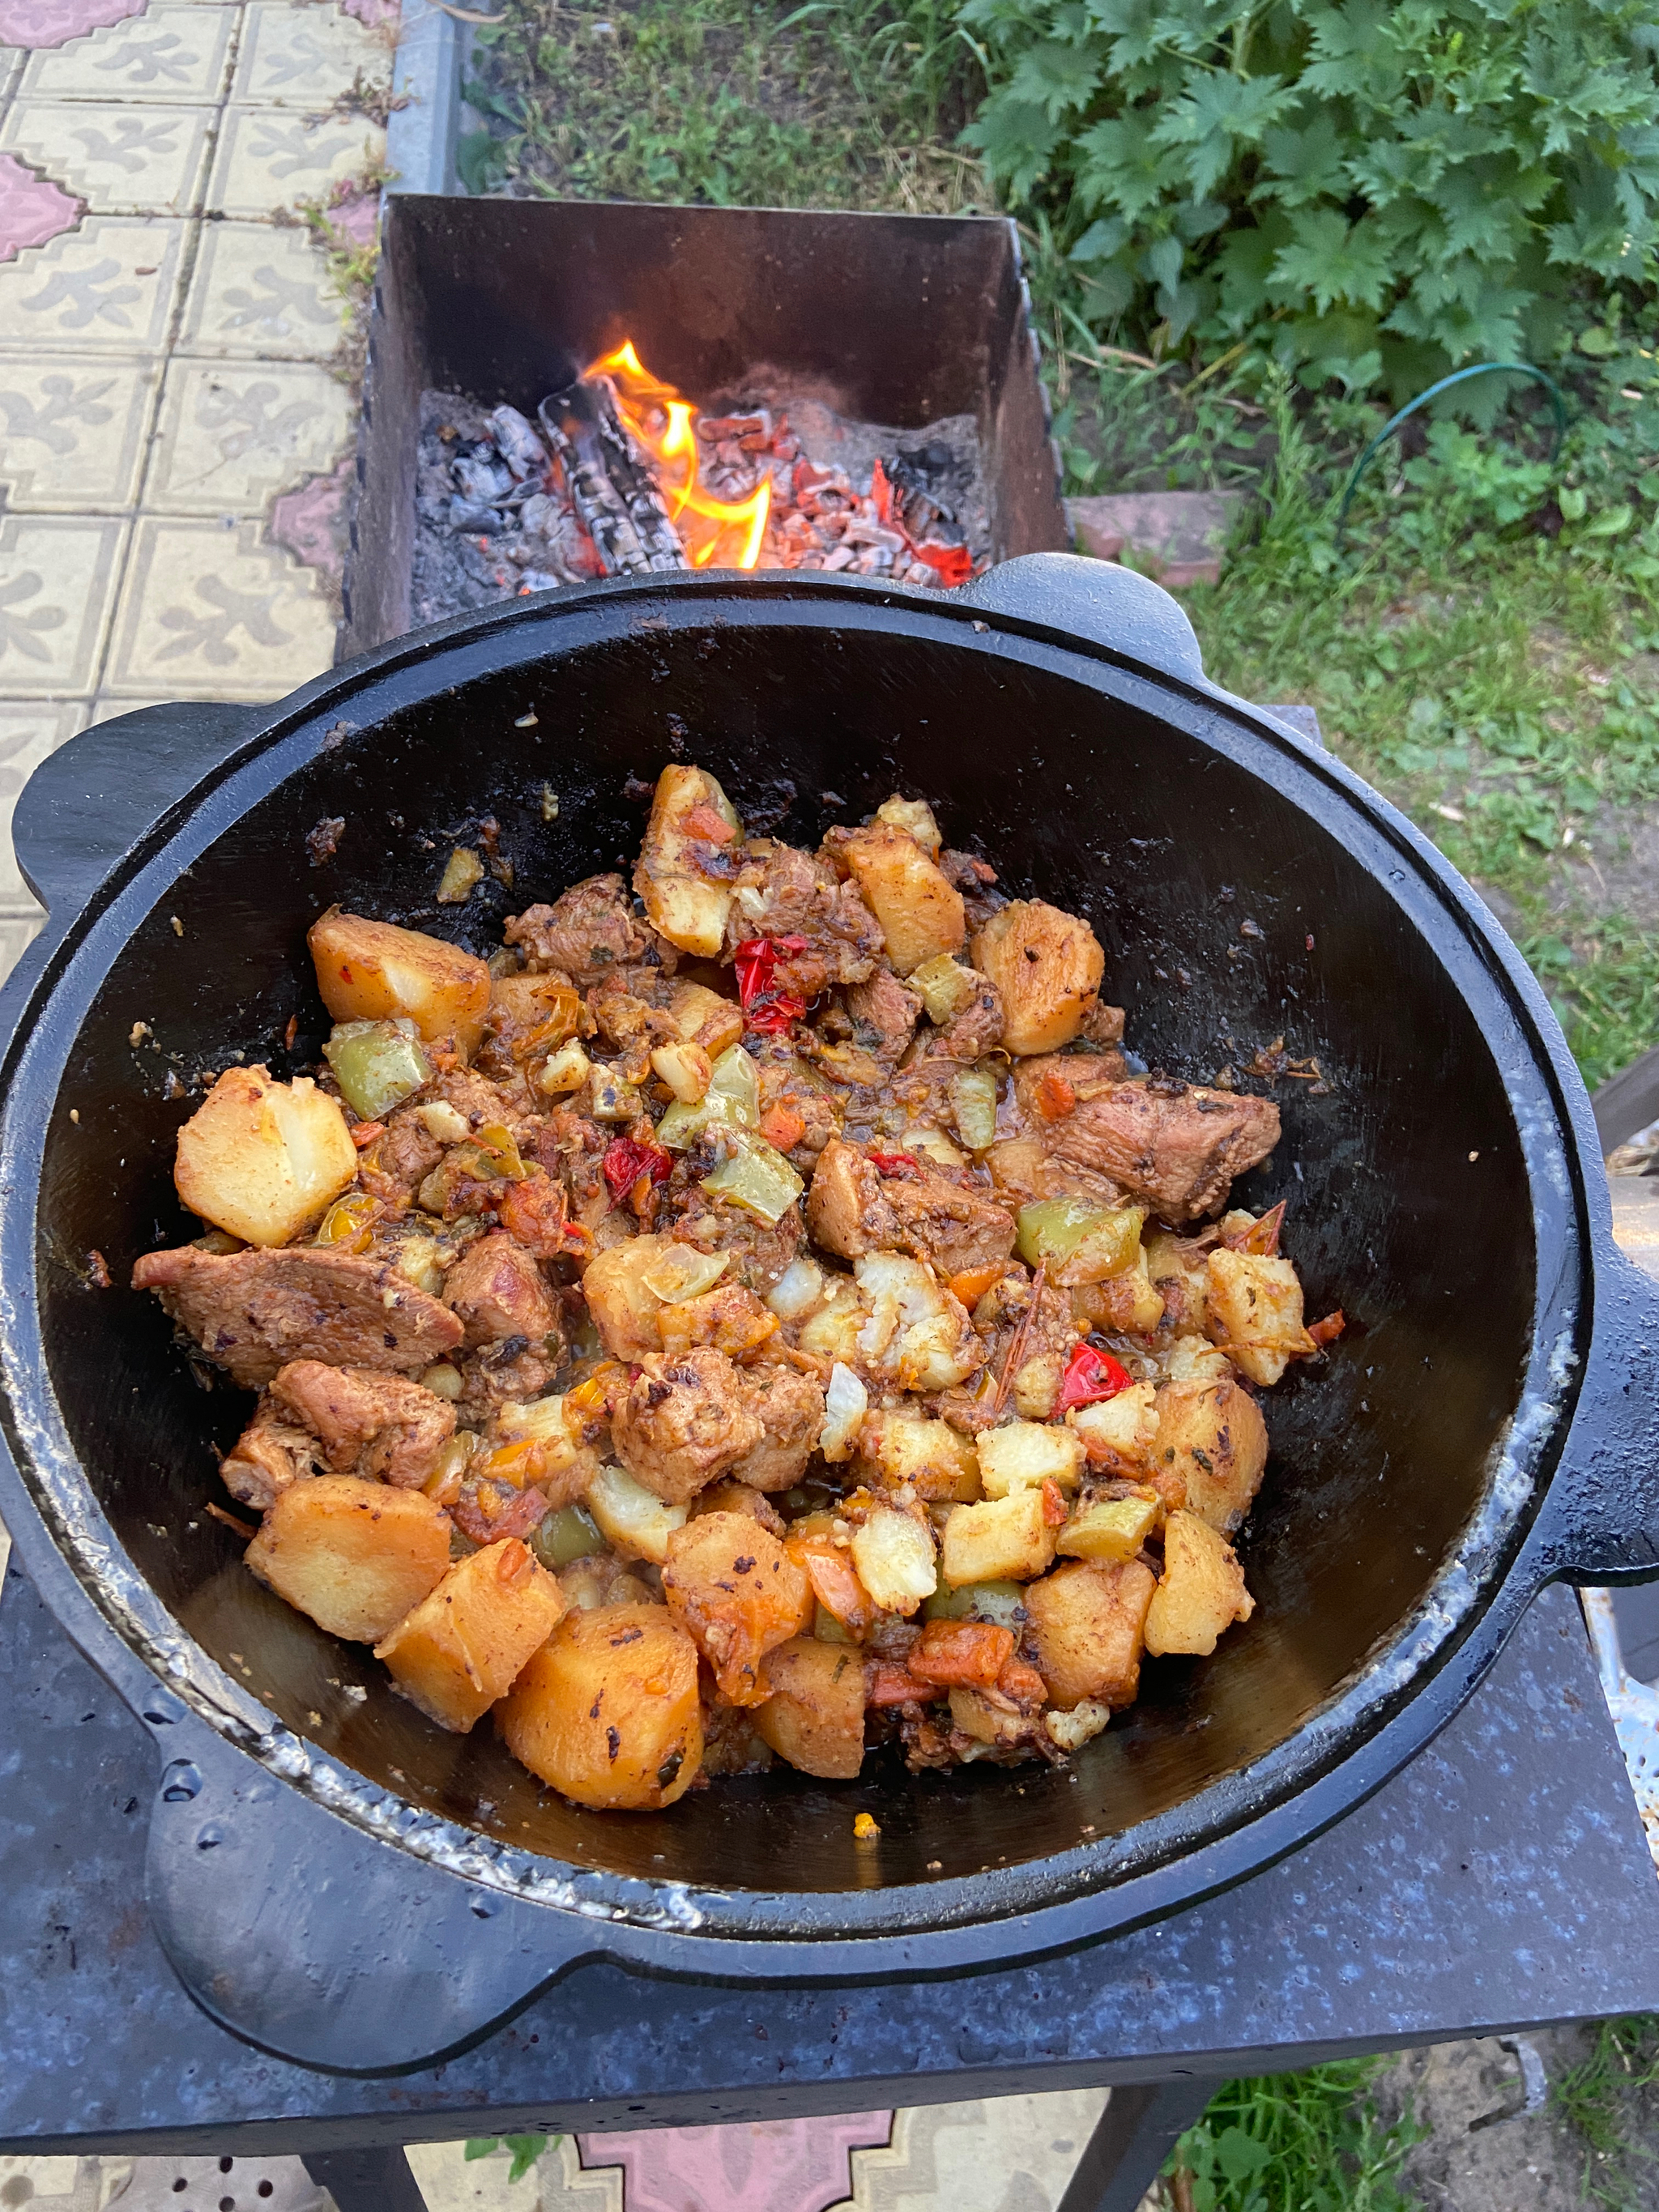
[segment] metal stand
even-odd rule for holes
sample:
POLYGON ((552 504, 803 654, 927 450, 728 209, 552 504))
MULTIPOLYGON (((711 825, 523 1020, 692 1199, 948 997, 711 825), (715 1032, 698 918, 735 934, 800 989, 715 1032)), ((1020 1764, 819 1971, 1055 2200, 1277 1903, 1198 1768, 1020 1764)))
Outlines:
POLYGON ((330 2191, 338 2212, 427 2212, 426 2202, 401 2148, 390 2148, 301 2154, 301 2162, 312 2180, 330 2191))
POLYGON ((1216 2084, 1212 2080, 1185 2076, 1151 2084, 1114 2087, 1056 2212, 1134 2212, 1152 2185, 1177 2137, 1200 2116, 1216 2084))

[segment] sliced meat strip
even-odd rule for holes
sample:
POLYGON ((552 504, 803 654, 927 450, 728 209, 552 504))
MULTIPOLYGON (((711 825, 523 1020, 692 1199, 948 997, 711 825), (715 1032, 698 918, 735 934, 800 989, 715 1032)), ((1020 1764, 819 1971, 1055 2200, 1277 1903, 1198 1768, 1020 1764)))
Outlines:
POLYGON ((432 1471, 456 1426, 454 1407, 435 1393, 407 1378, 362 1369, 343 1369, 306 1359, 288 1364, 270 1385, 270 1401, 320 1440, 331 1472, 410 1487, 418 1486, 432 1471))
POLYGON ((660 966, 672 971, 678 957, 633 909, 631 897, 620 875, 607 872, 572 885, 553 905, 538 904, 506 921, 505 941, 521 949, 533 970, 563 972, 580 990, 592 987, 624 964, 640 962, 651 951, 660 966))
POLYGON ((141 1256, 133 1271, 133 1287, 155 1291, 168 1315, 244 1388, 269 1383, 289 1361, 304 1359, 402 1373, 422 1370, 460 1345, 465 1330, 459 1316, 381 1261, 320 1247, 252 1249, 225 1256, 188 1246, 141 1256))

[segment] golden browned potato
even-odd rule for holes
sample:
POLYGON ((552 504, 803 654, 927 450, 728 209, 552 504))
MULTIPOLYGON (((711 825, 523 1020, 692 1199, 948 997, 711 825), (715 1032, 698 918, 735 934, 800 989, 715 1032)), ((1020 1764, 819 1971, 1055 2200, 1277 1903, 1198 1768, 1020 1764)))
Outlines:
POLYGON ((945 1581, 954 1585, 1001 1580, 1028 1581, 1044 1573, 1054 1557, 1056 1529, 1048 1515, 1048 1493, 1042 1487, 1018 1489, 1003 1498, 955 1508, 945 1526, 941 1568, 945 1581))
POLYGON ((683 981, 675 986, 668 1010, 683 1039, 701 1048, 713 1060, 740 1041, 744 1026, 741 1006, 697 981, 683 981))
POLYGON ((180 1199, 191 1210, 245 1243, 268 1247, 287 1243, 312 1224, 356 1177, 357 1155, 339 1103, 302 1077, 288 1085, 274 1082, 264 1066, 228 1068, 178 1135, 174 1180, 180 1199))
POLYGON ((663 1348, 659 1318, 665 1302, 646 1285, 643 1277, 661 1265, 669 1249, 669 1240, 657 1236, 640 1236, 612 1246, 593 1257, 582 1276, 582 1289, 594 1325, 610 1357, 632 1363, 663 1348))
POLYGON ((1164 1310, 1164 1297, 1149 1277, 1146 1253, 1139 1249, 1130 1268, 1114 1279, 1073 1286, 1070 1292, 1074 1319, 1084 1331, 1097 1330, 1108 1334, 1151 1334, 1159 1325, 1164 1310))
POLYGON ((1146 1614, 1157 1585, 1152 1570, 1134 1560, 1119 1564, 1068 1564, 1028 1586, 1024 1595, 1036 1665, 1054 1705, 1067 1711, 1087 1701, 1119 1708, 1134 1701, 1146 1614))
POLYGON ((1184 1478, 1187 1508, 1222 1534, 1228 1534, 1243 1520, 1259 1488, 1266 1465, 1267 1438, 1264 1418, 1252 1396, 1231 1380, 1206 1384, 1165 1383, 1157 1393, 1158 1423, 1155 1449, 1159 1465, 1177 1469, 1184 1478))
POLYGON ((660 1809, 674 1803, 691 1784, 702 1765, 703 1745, 696 1645, 663 1607, 639 1604, 610 1604, 567 1613, 549 1641, 532 1657, 496 1711, 498 1728, 508 1750, 535 1774, 574 1802, 597 1809, 660 1809))
POLYGON ((667 1504, 620 1467, 603 1465, 589 1486, 583 1502, 605 1537, 623 1558, 644 1559, 660 1566, 666 1558, 669 1537, 686 1522, 690 1510, 687 1504, 667 1504))
POLYGON ((761 1668, 764 1700, 754 1711, 754 1729, 774 1752, 799 1770, 827 1779, 853 1779, 860 1773, 864 1753, 865 1679, 862 1656, 855 1647, 799 1637, 769 1652, 761 1668))
POLYGON ((469 1057, 477 1048, 490 999, 492 981, 486 963, 463 949, 424 933, 350 915, 335 908, 322 915, 307 933, 321 997, 336 1022, 410 1018, 427 1041, 451 1035, 469 1057))
POLYGON ((1232 1623, 1249 1620, 1255 1605, 1246 1589, 1242 1568, 1226 1539, 1194 1513, 1179 1511, 1170 1514, 1164 1530, 1165 1565, 1146 1616, 1146 1649, 1155 1656, 1171 1654, 1207 1656, 1213 1652, 1218 1638, 1232 1623))
POLYGON ((860 1582, 878 1608, 908 1618, 934 1592, 938 1583, 937 1553, 932 1529, 921 1519, 891 1506, 876 1505, 853 1530, 848 1550, 860 1582))
POLYGON ((717 781, 699 768, 671 764, 661 772, 633 880, 653 927, 683 951, 712 959, 720 953, 732 895, 729 886, 701 872, 696 866, 696 848, 720 850, 742 841, 742 824, 717 781))
POLYGON ((859 1435, 857 1473, 872 1486, 894 1491, 908 1483, 921 1501, 973 1502, 983 1496, 978 1456, 973 1442, 941 1420, 929 1419, 906 1409, 868 1413, 859 1435))
POLYGON ((541 1567, 523 1541, 509 1539, 491 1544, 453 1565, 435 1588, 374 1649, 404 1694, 439 1726, 465 1733, 507 1691, 529 1658, 548 1638, 568 1607, 558 1582, 541 1567))
POLYGON ((981 1431, 978 1442, 978 1456, 985 1497, 994 1499, 1053 1480, 1063 1492, 1078 1489, 1085 1458, 1084 1443, 1072 1428, 1019 1420, 981 1431))
POLYGON ((758 1704, 768 1694, 761 1680, 761 1662, 767 1652, 800 1632, 812 1620, 816 1606, 808 1577, 776 1538, 752 1517, 739 1512, 714 1512, 693 1519, 669 1536, 662 1580, 668 1607, 693 1639, 713 1670, 721 1697, 735 1706, 758 1704))
POLYGON ((1146 1468, 1159 1432, 1155 1389, 1151 1382, 1137 1382, 1103 1402, 1073 1409, 1065 1417, 1083 1443, 1091 1466, 1110 1474, 1138 1479, 1146 1468))
POLYGON ((965 909, 963 898, 915 837, 888 822, 879 822, 850 834, 842 850, 862 897, 883 931, 888 957, 896 970, 903 976, 927 960, 962 949, 966 936, 965 909))
POLYGON ((378 1643, 438 1584, 450 1565, 449 1516, 421 1490, 396 1489, 349 1476, 320 1476, 295 1483, 278 1496, 243 1556, 249 1569, 285 1600, 331 1633, 353 1640, 378 1643))
POLYGON ((1219 1247, 1210 1254, 1207 1263, 1206 1327, 1210 1335, 1250 1380, 1264 1387, 1279 1382, 1291 1357, 1308 1354, 1315 1348, 1304 1326, 1303 1290, 1292 1263, 1284 1257, 1270 1257, 1219 1247))
POLYGON ((1010 1052, 1021 1056, 1055 1051, 1078 1036, 1085 1015, 1097 1000, 1103 969, 1103 953, 1088 923, 1042 901, 1016 901, 995 913, 975 938, 972 950, 973 965, 1000 988, 1004 1010, 1002 1042, 1010 1052))

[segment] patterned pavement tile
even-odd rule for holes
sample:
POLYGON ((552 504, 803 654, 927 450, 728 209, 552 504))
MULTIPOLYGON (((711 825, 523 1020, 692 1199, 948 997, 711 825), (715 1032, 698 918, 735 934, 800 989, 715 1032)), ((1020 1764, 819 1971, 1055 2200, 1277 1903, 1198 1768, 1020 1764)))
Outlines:
POLYGON ((109 692, 179 698, 275 699, 331 665, 335 641, 335 615, 310 572, 260 539, 260 524, 246 520, 228 531, 219 522, 143 517, 137 525, 105 684, 109 692))
POLYGON ((82 362, 0 347, 0 478, 10 509, 52 512, 122 509, 135 502, 149 416, 160 373, 155 365, 98 360, 82 362))
POLYGON ((351 394, 329 371, 310 363, 251 364, 175 360, 168 368, 145 500, 149 510, 182 514, 260 514, 278 494, 297 486, 304 477, 330 468, 351 433, 356 410, 351 394))
POLYGON ((143 16, 94 31, 60 47, 36 53, 24 73, 20 89, 23 98, 72 98, 143 103, 210 102, 221 97, 235 18, 231 9, 167 4, 154 0, 143 16))
POLYGON ((181 264, 186 224, 158 219, 88 216, 77 229, 0 268, 0 330, 7 342, 57 353, 134 356, 155 355, 164 349, 181 264))
POLYGON ((98 660, 112 605, 128 524, 117 519, 13 515, 0 520, 0 696, 20 698, 84 696, 94 689, 98 660))
POLYGON ((60 744, 89 724, 93 715, 89 700, 31 702, 0 700, 0 934, 7 915, 31 908, 34 901, 18 868, 12 848, 10 825, 13 805, 29 775, 60 744))
POLYGON ((388 71, 388 52, 385 43, 361 24, 331 9, 296 7, 283 0, 251 0, 230 94, 233 102, 319 109, 350 88, 357 72, 383 77, 388 71))
POLYGON ((38 246, 72 228, 82 214, 82 204, 47 177, 39 175, 13 155, 0 154, 0 263, 9 261, 24 251, 38 246))
POLYGON ((342 331, 341 303, 329 284, 325 262, 304 229, 224 221, 206 225, 186 309, 179 350, 187 355, 273 360, 328 359, 339 345, 342 331))
POLYGON ((303 198, 322 200, 339 179, 362 175, 384 151, 384 134, 359 117, 341 118, 286 110, 232 108, 227 112, 206 205, 232 216, 261 217, 303 198))
POLYGON ((184 215, 195 205, 213 111, 205 107, 19 100, 6 119, 0 143, 81 197, 96 213, 184 215))
POLYGON ((143 13, 148 0, 0 0, 0 48, 9 45, 20 49, 39 49, 59 46, 97 27, 108 26, 143 13))

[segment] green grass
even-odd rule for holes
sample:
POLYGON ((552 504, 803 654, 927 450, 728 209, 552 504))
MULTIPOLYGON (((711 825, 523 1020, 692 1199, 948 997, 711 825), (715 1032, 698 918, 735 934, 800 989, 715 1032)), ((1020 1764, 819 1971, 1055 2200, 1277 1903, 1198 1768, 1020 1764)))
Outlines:
POLYGON ((1418 2199, 1403 2195, 1396 2178, 1401 2162, 1426 2133, 1407 2112, 1389 2124, 1379 2117, 1370 2091, 1384 2061, 1375 2059, 1331 2063, 1293 2074, 1228 2082, 1213 2098, 1198 2124, 1181 2137, 1165 2169, 1168 2195, 1180 2212, 1416 2212, 1418 2199))
POLYGON ((1575 2129, 1584 2148, 1583 2194, 1586 2200, 1621 2212, 1634 2201, 1639 2164, 1653 2165, 1654 2153, 1641 2141, 1638 2115, 1633 2126, 1633 2104, 1642 2091, 1659 2086, 1659 2015, 1644 2014, 1601 2023, 1591 2055, 1552 2085, 1554 2110, 1575 2129))
POLYGON ((563 2139, 559 2135, 523 2134, 495 2138, 467 2139, 464 2148, 464 2160, 469 2162, 504 2151, 510 2154, 509 2185, 519 2182, 532 2172, 544 2150, 563 2139))

